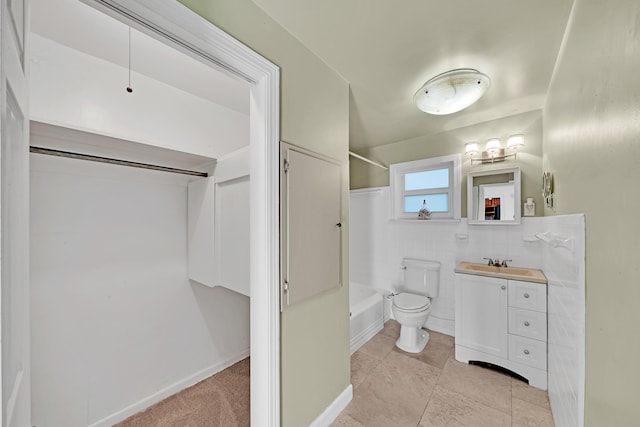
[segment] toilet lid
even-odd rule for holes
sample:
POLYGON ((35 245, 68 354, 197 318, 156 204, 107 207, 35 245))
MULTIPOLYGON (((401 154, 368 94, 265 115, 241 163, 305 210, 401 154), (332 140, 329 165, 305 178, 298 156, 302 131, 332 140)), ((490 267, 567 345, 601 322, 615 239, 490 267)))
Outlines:
POLYGON ((395 296, 393 300, 394 305, 398 308, 405 310, 417 310, 428 309, 430 306, 430 300, 424 296, 407 293, 400 293, 395 296))

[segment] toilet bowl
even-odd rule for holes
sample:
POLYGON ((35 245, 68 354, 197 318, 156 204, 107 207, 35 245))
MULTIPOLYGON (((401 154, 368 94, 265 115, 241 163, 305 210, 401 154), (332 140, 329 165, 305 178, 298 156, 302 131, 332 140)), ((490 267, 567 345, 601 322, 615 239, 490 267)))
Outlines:
POLYGON ((396 342, 396 346, 405 352, 414 353, 420 353, 425 347, 429 339, 429 333, 421 327, 425 324, 431 311, 431 303, 428 297, 405 292, 394 295, 392 306, 392 311, 395 319, 401 325, 400 336, 396 342))
POLYGON ((422 328, 426 323, 431 311, 431 299, 439 296, 439 282, 440 262, 409 258, 404 258, 401 268, 404 272, 402 284, 394 286, 393 298, 392 303, 392 314, 401 326, 400 336, 396 342, 396 346, 405 352, 418 353, 424 349, 429 339, 429 334, 422 328))

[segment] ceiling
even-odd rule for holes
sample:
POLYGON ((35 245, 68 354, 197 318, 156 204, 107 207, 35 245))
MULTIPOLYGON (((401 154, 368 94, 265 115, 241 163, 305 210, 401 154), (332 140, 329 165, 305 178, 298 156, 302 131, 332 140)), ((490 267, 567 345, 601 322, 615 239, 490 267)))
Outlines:
MULTIPOLYGON (((131 68, 136 72, 227 108, 248 115, 249 111, 249 83, 231 77, 140 32, 132 29, 132 47, 131 68)), ((31 0, 31 31, 41 36, 68 47, 124 67, 128 67, 128 26, 77 0, 31 0)), ((39 60, 35 51, 33 60, 39 60)))
POLYGON ((252 0, 350 83, 350 149, 356 150, 383 145, 419 136, 433 134, 482 122, 542 108, 568 20, 573 0, 538 0, 534 1, 490 0, 479 2, 464 0, 401 0, 252 0), (455 68, 474 68, 488 75, 492 81, 489 90, 477 103, 460 112, 444 116, 432 116, 418 110, 413 102, 414 93, 433 76, 455 68))

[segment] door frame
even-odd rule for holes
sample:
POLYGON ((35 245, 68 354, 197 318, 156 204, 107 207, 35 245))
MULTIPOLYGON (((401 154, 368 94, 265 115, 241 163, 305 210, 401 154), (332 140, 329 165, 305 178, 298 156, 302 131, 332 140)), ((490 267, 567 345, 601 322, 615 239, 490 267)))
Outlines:
POLYGON ((251 202, 250 229, 250 352, 251 425, 280 426, 279 268, 279 68, 266 59, 175 0, 80 0, 85 3, 142 32, 194 58, 204 62, 232 77, 242 79, 251 83, 250 92, 250 197, 251 202))

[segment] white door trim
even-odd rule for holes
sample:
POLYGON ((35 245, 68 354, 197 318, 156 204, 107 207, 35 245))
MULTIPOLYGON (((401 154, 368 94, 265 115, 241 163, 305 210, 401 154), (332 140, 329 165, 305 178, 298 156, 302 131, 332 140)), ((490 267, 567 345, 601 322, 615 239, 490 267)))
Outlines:
POLYGON ((29 73, 28 41, 29 25, 27 18, 29 11, 29 0, 1 0, 0 5, 0 144, 1 148, 0 159, 0 232, 2 243, 0 249, 0 328, 1 332, 0 373, 1 388, 0 393, 0 424, 5 427, 25 426, 30 425, 31 372, 30 368, 29 243, 29 127, 28 123, 29 109, 29 87, 27 77, 29 73))
POLYGON ((251 161, 250 167, 251 181, 250 253, 251 297, 250 307, 251 363, 251 424, 257 426, 280 426, 279 285, 279 231, 278 227, 279 199, 279 68, 275 65, 184 6, 174 0, 80 0, 119 20, 199 60, 204 61, 227 74, 250 82, 250 139, 251 161))

